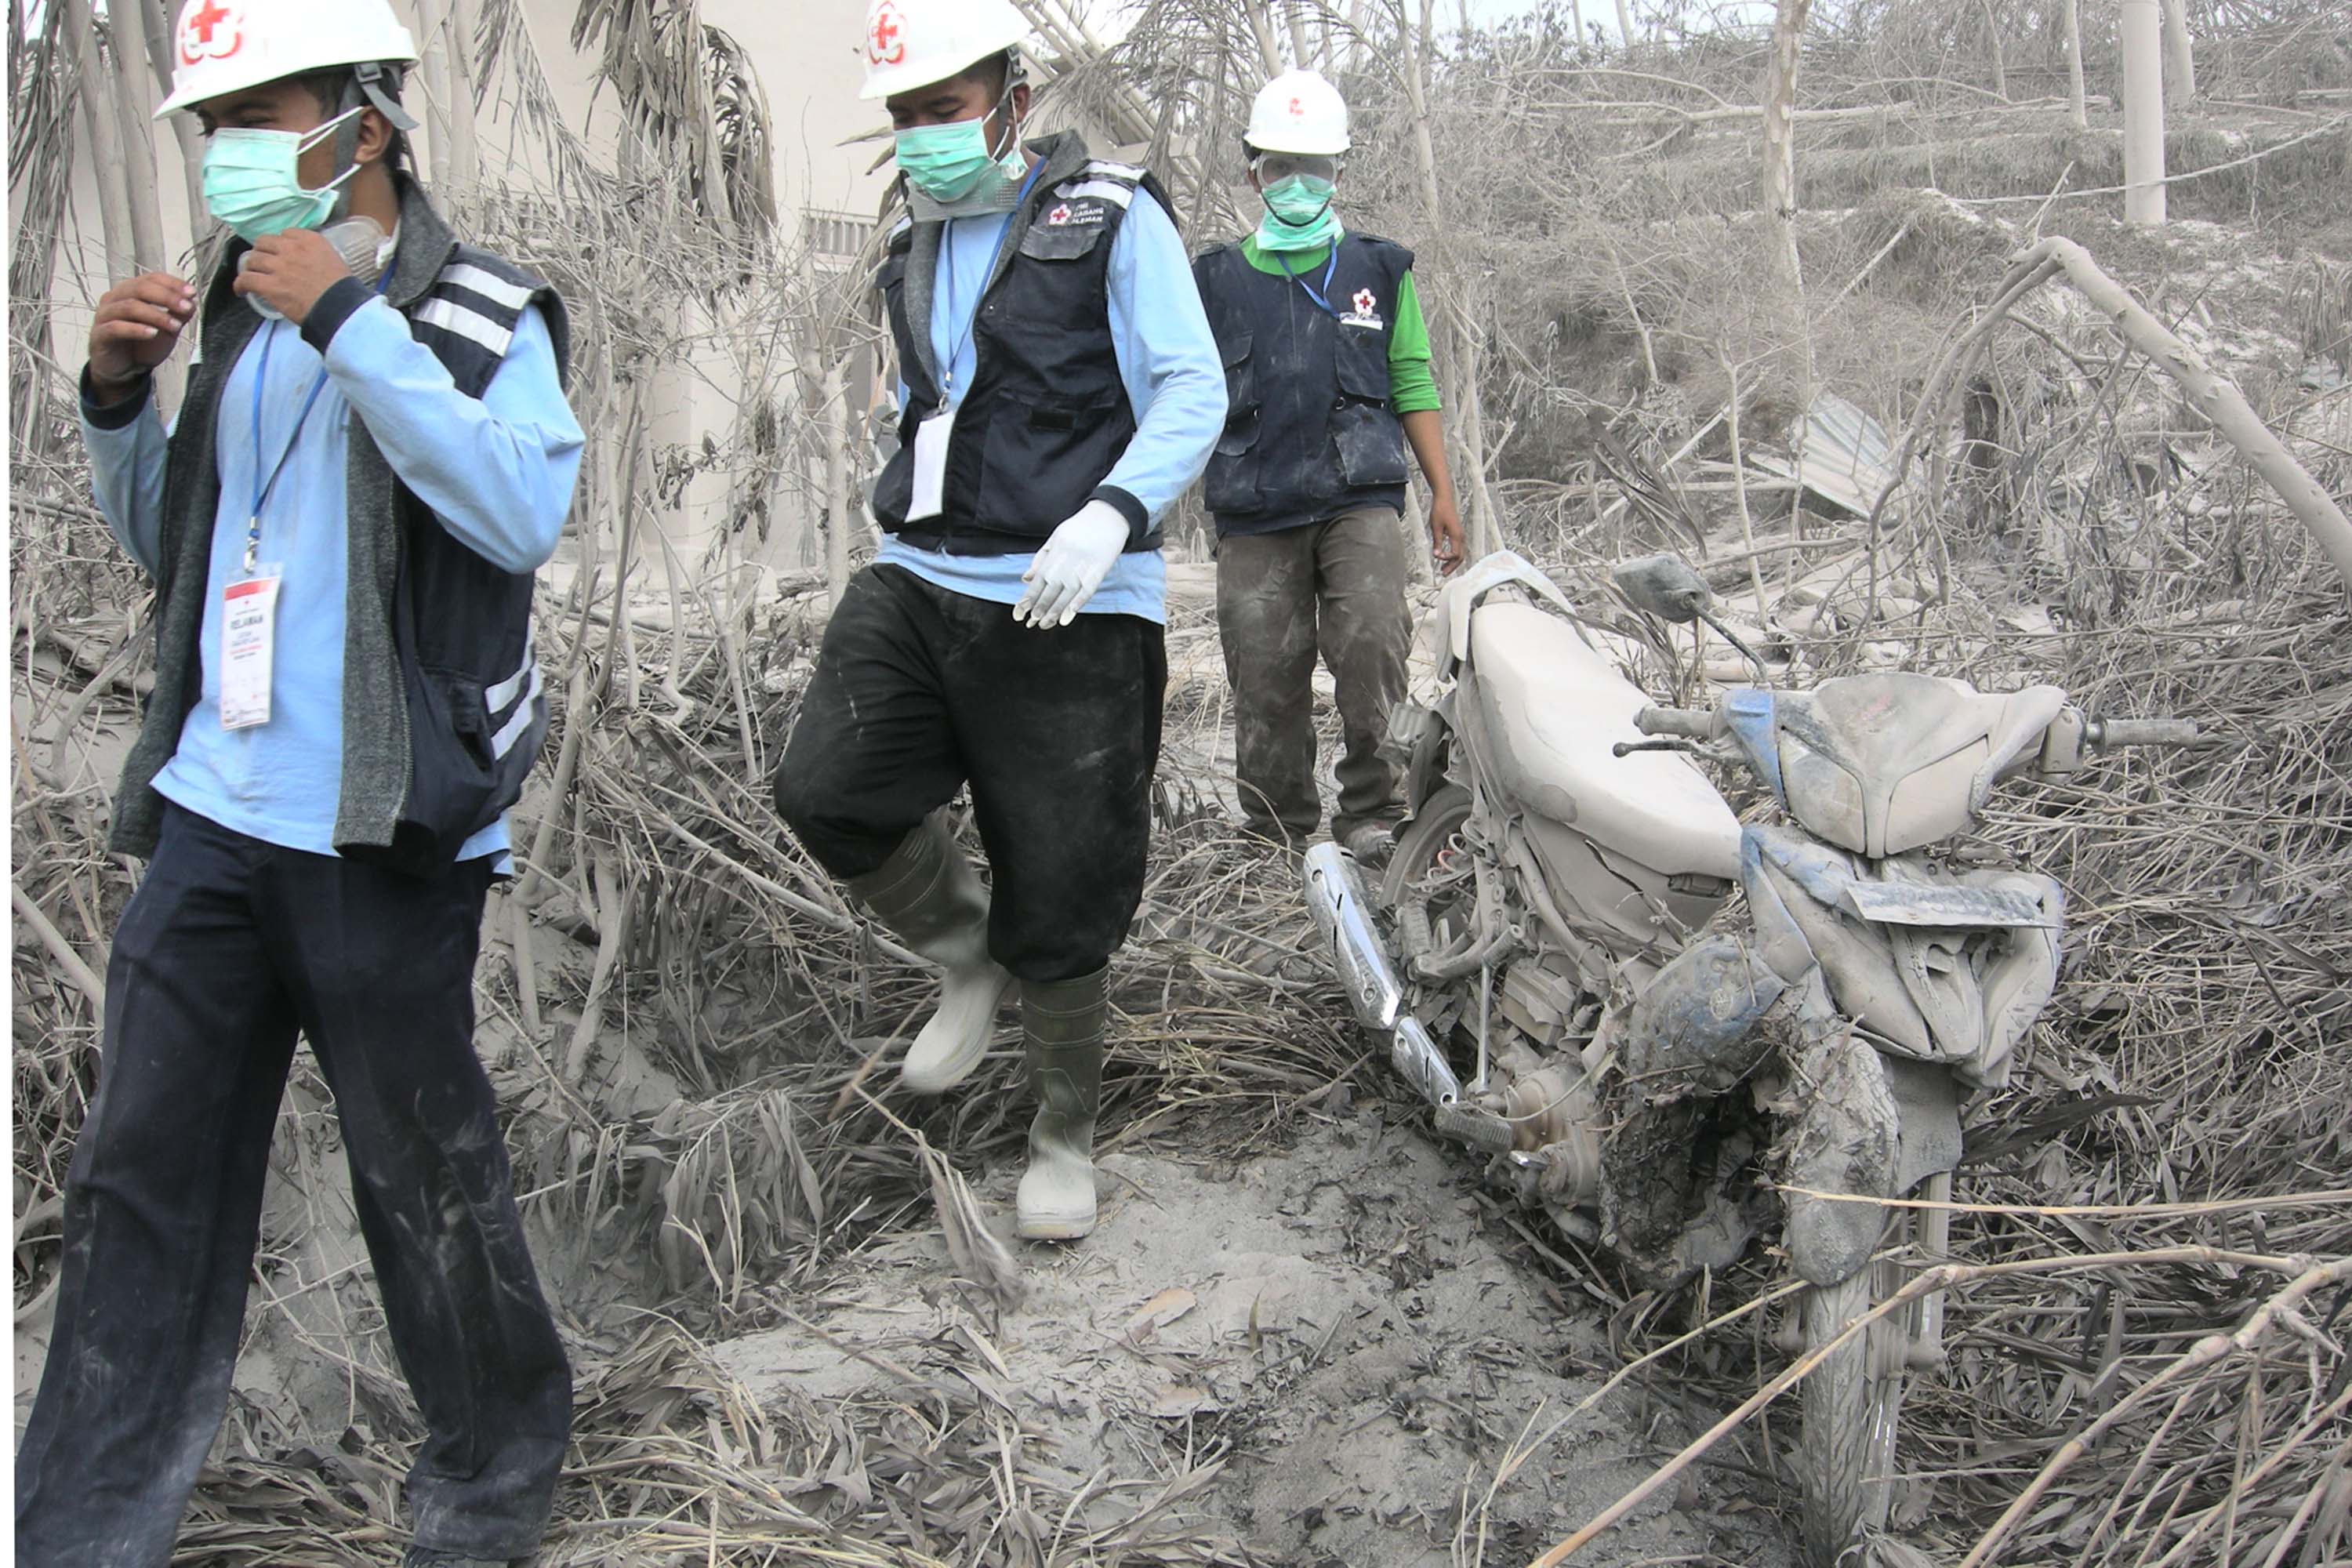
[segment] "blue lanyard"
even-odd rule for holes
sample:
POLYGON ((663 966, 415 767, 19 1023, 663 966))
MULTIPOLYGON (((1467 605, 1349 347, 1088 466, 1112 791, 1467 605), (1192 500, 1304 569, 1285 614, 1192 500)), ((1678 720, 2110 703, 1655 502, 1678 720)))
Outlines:
POLYGON ((1337 320, 1341 316, 1327 298, 1336 271, 1339 246, 1335 242, 1331 247, 1329 259, 1319 289, 1308 280, 1306 275, 1293 271, 1282 251, 1271 252, 1286 276, 1297 283, 1314 303, 1327 314, 1337 320))
MULTIPOLYGON (((1045 166, 1043 161, 1033 166, 1020 186, 1013 209, 1005 216, 982 287, 982 298, 989 280, 993 279, 1015 219, 1019 217, 1034 184, 1045 166)), ((959 329, 950 342, 950 351, 941 369, 941 398, 948 406, 954 405, 953 369, 964 345, 975 333, 980 301, 976 300, 971 317, 959 329)), ((952 218, 942 225, 942 250, 950 260, 942 274, 947 291, 947 306, 951 321, 957 315, 953 298, 954 268, 952 262, 952 218)))
MULTIPOLYGON (((257 571, 260 541, 260 516, 298 442, 304 425, 320 395, 329 375, 323 363, 309 389, 293 426, 275 464, 263 475, 262 414, 270 356, 279 321, 272 321, 265 330, 260 362, 254 383, 253 429, 257 489, 249 515, 244 551, 244 569, 248 577, 257 571)), ((379 297, 388 289, 392 270, 387 267, 375 288, 379 297)))
POLYGON ((244 569, 248 577, 257 571, 260 539, 260 515, 295 447, 303 426, 324 387, 328 374, 323 363, 309 390, 297 418, 276 463, 263 475, 262 414, 271 351, 279 321, 271 321, 265 331, 260 362, 254 382, 253 426, 257 489, 249 515, 244 552, 244 569))

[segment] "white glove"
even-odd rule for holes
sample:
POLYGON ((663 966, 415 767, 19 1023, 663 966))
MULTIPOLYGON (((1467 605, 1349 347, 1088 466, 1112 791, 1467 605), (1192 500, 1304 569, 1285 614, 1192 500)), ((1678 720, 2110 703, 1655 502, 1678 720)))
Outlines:
POLYGON ((1130 535, 1127 518, 1107 501, 1096 499, 1057 527, 1023 577, 1029 588, 1013 611, 1014 618, 1044 631, 1069 625, 1097 590, 1106 575, 1125 550, 1130 535))

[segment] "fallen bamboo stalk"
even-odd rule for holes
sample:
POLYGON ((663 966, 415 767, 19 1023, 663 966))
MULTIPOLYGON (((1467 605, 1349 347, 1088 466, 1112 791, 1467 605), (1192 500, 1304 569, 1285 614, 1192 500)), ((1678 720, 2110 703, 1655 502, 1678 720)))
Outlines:
POLYGON ((66 978, 85 994, 101 1017, 104 1014, 105 992, 103 982, 19 884, 11 879, 12 905, 18 918, 39 938, 58 963, 66 978))

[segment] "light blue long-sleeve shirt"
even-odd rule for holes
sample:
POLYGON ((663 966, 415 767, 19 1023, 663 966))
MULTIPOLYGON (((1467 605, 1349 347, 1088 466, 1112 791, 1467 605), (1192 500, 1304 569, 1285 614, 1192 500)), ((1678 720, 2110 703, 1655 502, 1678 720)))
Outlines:
MULTIPOLYGON (((1132 494, 1157 522, 1199 477, 1224 426, 1227 405, 1223 365, 1174 222, 1156 199, 1139 188, 1113 240, 1108 270, 1109 323, 1121 374, 1139 428, 1104 483, 1132 494)), ((949 221, 940 250, 930 318, 936 362, 952 369, 954 385, 969 386, 976 372, 976 351, 971 328, 1009 216, 949 221)), ((943 589, 1006 605, 1019 603, 1034 554, 961 556, 919 548, 894 535, 887 537, 876 562, 898 566, 943 589)), ((1166 569, 1157 550, 1122 554, 1082 613, 1131 615, 1164 624, 1166 569)))
MULTIPOLYGON (((331 855, 341 784, 348 542, 346 522, 348 420, 361 418, 394 472, 462 542, 507 572, 532 572, 551 555, 569 510, 584 438, 560 384, 548 325, 536 307, 525 310, 508 353, 479 400, 463 395, 437 358, 412 337, 405 317, 378 297, 353 312, 337 331, 322 359, 327 379, 297 435, 296 419, 323 363, 292 323, 268 323, 250 342, 225 383, 215 422, 219 492, 201 638, 202 695, 184 724, 176 752, 155 780, 157 791, 182 807, 257 839, 299 850, 331 855), (247 525, 259 482, 292 438, 292 448, 260 514, 259 564, 279 570, 268 723, 230 732, 219 721, 223 591, 243 574, 247 525), (259 451, 256 445, 256 386, 259 388, 259 451)), ((98 506, 121 544, 152 577, 159 573, 167 432, 151 399, 130 422, 112 428, 83 419, 98 506)), ((503 820, 468 838, 458 858, 505 855, 510 841, 503 820)))

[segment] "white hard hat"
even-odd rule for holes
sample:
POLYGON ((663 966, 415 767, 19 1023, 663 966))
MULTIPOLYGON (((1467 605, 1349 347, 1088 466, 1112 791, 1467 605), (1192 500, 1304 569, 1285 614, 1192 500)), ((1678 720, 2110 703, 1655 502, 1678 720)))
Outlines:
POLYGON ((1270 80, 1255 98, 1245 138, 1247 144, 1257 151, 1336 156, 1350 150, 1347 105, 1337 89, 1317 71, 1293 68, 1270 80))
POLYGON ((411 64, 419 58, 414 40, 385 0, 184 0, 174 34, 173 90, 155 112, 158 119, 213 99, 293 76, 372 62, 411 64))
POLYGON ((866 75, 860 99, 880 99, 954 78, 980 61, 1016 47, 1028 34, 1027 23, 1007 0, 872 0, 868 9, 865 42, 866 75))

